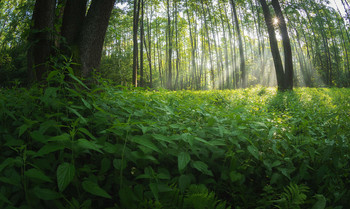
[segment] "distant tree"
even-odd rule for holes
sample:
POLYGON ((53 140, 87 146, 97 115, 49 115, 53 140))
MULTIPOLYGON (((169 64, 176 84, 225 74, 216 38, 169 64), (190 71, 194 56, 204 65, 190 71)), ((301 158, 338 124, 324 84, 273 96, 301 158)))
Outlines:
POLYGON ((239 44, 240 60, 241 83, 241 87, 243 88, 246 88, 246 78, 245 61, 243 45, 243 42, 241 32, 239 25, 239 22, 236 9, 236 5, 234 0, 231 0, 231 4, 233 12, 235 23, 235 25, 237 32, 239 44))
POLYGON ((137 84, 138 60, 138 29, 140 13, 141 0, 134 0, 133 20, 133 70, 132 83, 136 88, 138 84, 138 82, 137 84))

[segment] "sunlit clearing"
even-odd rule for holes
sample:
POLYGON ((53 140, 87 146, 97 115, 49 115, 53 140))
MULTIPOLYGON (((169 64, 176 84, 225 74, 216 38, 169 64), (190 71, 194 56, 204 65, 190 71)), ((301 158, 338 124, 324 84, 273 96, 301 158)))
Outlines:
POLYGON ((279 21, 280 20, 276 17, 273 18, 273 23, 274 25, 278 25, 279 21))

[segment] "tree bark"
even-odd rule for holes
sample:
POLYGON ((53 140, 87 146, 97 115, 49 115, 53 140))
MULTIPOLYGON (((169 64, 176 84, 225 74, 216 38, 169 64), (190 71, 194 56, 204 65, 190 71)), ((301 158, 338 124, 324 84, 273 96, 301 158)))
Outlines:
POLYGON ((278 0, 272 0, 272 5, 279 21, 278 22, 281 33, 283 44, 285 63, 284 62, 285 65, 284 70, 286 86, 287 90, 292 90, 293 88, 293 78, 294 74, 293 69, 293 62, 291 46, 287 28, 285 20, 278 0))
POLYGON ((77 44, 81 30, 84 20, 87 8, 87 0, 68 0, 65 6, 62 25, 61 32, 62 37, 65 39, 61 44, 61 48, 65 48, 67 45, 70 47, 73 45, 77 44))
POLYGON ((234 15, 235 22, 237 34, 238 36, 239 45, 240 57, 240 62, 241 80, 241 86, 242 88, 246 88, 246 80, 245 63, 245 59, 244 54, 243 43, 240 29, 239 24, 236 8, 236 6, 234 0, 231 0, 231 4, 234 15))
POLYGON ((35 4, 32 19, 33 23, 32 32, 29 37, 29 42, 31 43, 31 47, 29 48, 27 58, 28 70, 28 74, 29 80, 34 81, 40 81, 44 79, 44 75, 48 73, 49 69, 48 61, 51 54, 51 49, 54 43, 53 34, 52 35, 55 13, 56 0, 37 0, 35 4))
POLYGON ((84 22, 82 30, 80 36, 79 46, 80 50, 80 59, 82 70, 82 77, 89 77, 92 75, 92 71, 98 67, 100 63, 101 59, 104 40, 108 25, 112 10, 116 0, 94 0, 92 2, 84 22))
POLYGON ((267 28, 269 36, 270 45, 274 63, 277 78, 278 90, 281 91, 285 91, 286 87, 284 77, 284 73, 283 66, 280 54, 279 52, 277 40, 274 28, 272 19, 266 0, 260 0, 260 3, 262 7, 264 16, 265 17, 265 21, 267 28))
POLYGON ((134 0, 134 4, 133 19, 133 69, 132 82, 135 87, 137 87, 137 80, 138 62, 138 24, 139 20, 140 4, 141 3, 140 0, 134 0))
POLYGON ((167 0, 167 10, 168 20, 167 25, 168 29, 167 33, 168 31, 168 74, 167 83, 167 87, 170 91, 172 88, 172 34, 171 22, 170 7, 170 2, 171 1, 167 0))
POLYGON ((140 87, 144 87, 144 71, 143 58, 144 60, 143 52, 144 34, 144 0, 141 0, 141 13, 140 32, 140 87))
POLYGON ((213 66, 213 62, 211 50, 210 39, 208 26, 206 18, 206 9, 205 11, 203 0, 201 0, 201 4, 203 13, 203 17, 205 25, 205 29, 207 37, 208 49, 209 56, 210 62, 210 74, 212 86, 212 89, 216 89, 215 82, 215 76, 213 66))

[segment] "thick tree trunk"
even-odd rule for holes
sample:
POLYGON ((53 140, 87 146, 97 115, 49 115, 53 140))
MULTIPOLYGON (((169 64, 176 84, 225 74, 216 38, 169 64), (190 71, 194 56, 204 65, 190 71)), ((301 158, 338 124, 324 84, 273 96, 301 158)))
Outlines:
POLYGON ((279 27, 281 31, 281 34, 283 43, 285 63, 285 68, 284 68, 286 87, 287 90, 292 90, 293 88, 293 79, 294 75, 293 68, 293 62, 291 46, 287 28, 285 20, 279 3, 278 0, 272 0, 272 5, 279 21, 279 27))
MULTIPOLYGON (((87 0, 68 0, 65 5, 61 31, 61 35, 63 39, 60 44, 61 49, 65 56, 70 57, 72 56, 73 62, 80 63, 79 40, 84 20, 87 8, 87 0)), ((81 66, 75 66, 74 69, 78 75, 81 75, 81 66)))
POLYGON ((61 32, 62 37, 65 39, 61 45, 62 48, 65 48, 67 44, 70 48, 73 45, 77 44, 86 13, 87 5, 87 0, 68 0, 65 6, 62 25, 61 32))
POLYGON ((33 15, 32 20, 33 22, 32 33, 29 37, 29 42, 32 43, 27 56, 28 66, 28 72, 29 80, 34 81, 39 81, 43 80, 49 69, 48 61, 51 54, 51 48, 54 43, 52 31, 54 22, 55 12, 56 0, 37 0, 34 7, 33 15))
POLYGON ((99 66, 101 59, 104 40, 112 10, 116 0, 94 0, 92 2, 87 15, 84 21, 83 27, 80 36, 79 46, 80 50, 80 59, 82 70, 82 77, 90 77, 93 70, 99 66))
POLYGON ((260 0, 260 3, 262 7, 264 16, 265 18, 265 22, 267 26, 269 36, 271 51, 273 58, 276 74, 277 78, 278 90, 283 91, 287 90, 286 89, 286 85, 282 61, 281 58, 279 51, 278 46, 277 40, 275 32, 271 15, 268 7, 266 3, 266 0, 260 0))

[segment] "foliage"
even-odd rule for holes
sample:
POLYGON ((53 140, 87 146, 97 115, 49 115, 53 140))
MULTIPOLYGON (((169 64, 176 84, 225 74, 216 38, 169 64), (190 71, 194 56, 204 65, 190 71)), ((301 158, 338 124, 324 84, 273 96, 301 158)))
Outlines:
POLYGON ((0 204, 1 208, 191 208, 316 208, 349 208, 349 173, 350 89, 297 89, 293 92, 277 93, 275 89, 260 87, 247 89, 216 91, 150 91, 120 86, 113 87, 109 81, 101 79, 87 87, 74 75, 70 63, 57 68, 48 75, 46 87, 36 86, 29 89, 15 87, 11 89, 0 89, 0 96, 0 204))

